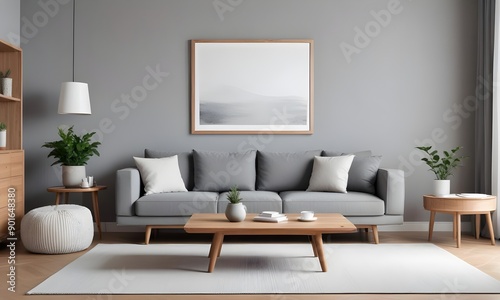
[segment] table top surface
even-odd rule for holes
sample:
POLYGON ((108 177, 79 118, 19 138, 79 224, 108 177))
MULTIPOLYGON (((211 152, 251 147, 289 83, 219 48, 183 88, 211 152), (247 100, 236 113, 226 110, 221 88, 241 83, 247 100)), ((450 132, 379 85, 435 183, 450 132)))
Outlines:
POLYGON ((65 193, 80 192, 93 192, 102 190, 107 189, 107 186, 101 185, 97 185, 99 186, 88 187, 90 188, 73 187, 69 188, 62 186, 51 187, 47 188, 48 193, 49 192, 61 192, 65 193))
POLYGON ((467 193, 469 194, 453 194, 441 196, 429 195, 423 195, 424 199, 442 199, 447 200, 445 199, 458 200, 456 199, 465 200, 487 200, 496 199, 496 196, 492 195, 480 194, 467 193), (460 195, 468 195, 466 196, 458 196, 460 195))
POLYGON ((246 219, 241 222, 229 222, 223 213, 216 214, 202 213, 197 213, 192 215, 184 227, 185 231, 189 233, 211 233, 222 232, 226 234, 253 234, 257 235, 264 234, 308 234, 353 232, 358 229, 349 220, 339 213, 315 214, 318 220, 309 222, 299 221, 300 214, 287 214, 288 221, 275 223, 271 222, 262 222, 252 221, 257 214, 247 214, 246 219))

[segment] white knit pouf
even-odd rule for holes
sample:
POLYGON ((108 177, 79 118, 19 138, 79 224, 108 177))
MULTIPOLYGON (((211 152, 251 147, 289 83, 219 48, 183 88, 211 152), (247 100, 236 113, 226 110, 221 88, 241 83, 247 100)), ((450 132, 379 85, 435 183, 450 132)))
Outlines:
POLYGON ((21 239, 25 248, 29 251, 34 253, 55 254, 71 253, 83 250, 89 247, 92 242, 94 233, 92 215, 89 209, 83 206, 67 204, 61 205, 45 206, 31 210, 24 216, 21 222, 21 239))

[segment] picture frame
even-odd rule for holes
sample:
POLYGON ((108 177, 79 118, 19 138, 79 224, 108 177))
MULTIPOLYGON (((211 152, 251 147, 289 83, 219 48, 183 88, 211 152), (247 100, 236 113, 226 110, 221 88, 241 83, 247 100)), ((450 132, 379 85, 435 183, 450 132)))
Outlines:
POLYGON ((313 40, 307 39, 295 40, 191 40, 191 134, 313 134, 313 40))

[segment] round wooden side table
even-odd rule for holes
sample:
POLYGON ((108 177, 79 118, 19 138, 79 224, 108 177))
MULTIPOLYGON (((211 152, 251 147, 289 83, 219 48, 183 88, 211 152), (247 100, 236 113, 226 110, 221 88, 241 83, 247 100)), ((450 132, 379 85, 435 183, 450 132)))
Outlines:
POLYGON ((475 215, 476 224, 475 225, 475 236, 477 240, 479 237, 480 215, 485 214, 492 245, 495 245, 495 239, 491 216, 491 212, 496 211, 496 196, 489 195, 484 197, 462 197, 455 195, 441 196, 424 195, 423 200, 425 209, 430 211, 429 231, 428 240, 430 241, 432 238, 433 229, 436 212, 453 214, 453 234, 457 244, 457 248, 460 248, 461 242, 461 215, 475 215))
POLYGON ((63 193, 65 204, 68 204, 69 193, 92 193, 92 199, 94 215, 99 233, 99 238, 102 239, 102 234, 101 227, 99 210, 98 201, 98 192, 102 190, 107 189, 107 186, 98 185, 100 186, 95 186, 87 188, 73 187, 75 188, 67 188, 63 186, 51 187, 48 188, 47 191, 56 193, 56 199, 55 204, 58 205, 60 204, 61 196, 63 193))

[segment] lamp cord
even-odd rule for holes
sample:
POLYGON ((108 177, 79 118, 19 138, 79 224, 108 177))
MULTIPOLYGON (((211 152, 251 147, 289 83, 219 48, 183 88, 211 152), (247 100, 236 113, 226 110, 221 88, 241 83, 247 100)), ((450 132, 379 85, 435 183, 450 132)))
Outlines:
POLYGON ((75 24, 76 6, 76 0, 74 0, 73 7, 73 17, 72 39, 72 81, 75 82, 75 24))

